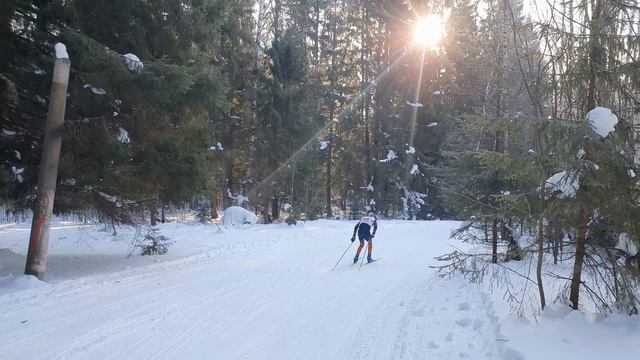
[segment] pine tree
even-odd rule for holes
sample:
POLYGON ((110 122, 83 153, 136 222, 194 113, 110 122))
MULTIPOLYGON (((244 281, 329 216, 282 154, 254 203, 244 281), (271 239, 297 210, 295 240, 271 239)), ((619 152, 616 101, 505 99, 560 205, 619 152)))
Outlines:
MULTIPOLYGON (((23 100, 10 106, 17 111, 3 119, 2 128, 20 135, 3 144, 7 149, 1 152, 6 157, 20 153, 20 163, 11 162, 16 169, 23 169, 21 180, 10 194, 15 203, 26 207, 36 177, 39 152, 35 146, 46 109, 45 89, 48 85, 45 75, 51 47, 54 40, 66 43, 72 59, 73 68, 67 110, 67 122, 60 172, 60 185, 55 208, 57 212, 80 211, 94 211, 118 221, 132 222, 132 211, 144 204, 150 210, 152 223, 160 199, 169 203, 182 203, 197 194, 209 192, 211 172, 206 153, 214 138, 209 121, 223 113, 228 103, 224 96, 227 91, 226 78, 214 60, 218 45, 219 29, 225 18, 225 7, 221 1, 203 1, 184 3, 179 7, 172 1, 149 3, 132 1, 82 1, 30 7, 20 3, 20 10, 13 14, 26 24, 33 23, 38 26, 24 26, 28 36, 11 33, 15 40, 27 42, 17 57, 36 68, 27 79, 21 76, 20 60, 12 68, 7 78, 13 89, 27 89, 30 98, 40 105, 34 111, 24 111, 29 104, 23 100), (126 53, 136 54, 143 61, 132 64, 126 53), (27 48, 38 49, 37 56, 29 55, 27 48), (52 28, 60 29, 53 33, 47 30, 52 28)), ((5 100, 19 99, 16 94, 5 100)))

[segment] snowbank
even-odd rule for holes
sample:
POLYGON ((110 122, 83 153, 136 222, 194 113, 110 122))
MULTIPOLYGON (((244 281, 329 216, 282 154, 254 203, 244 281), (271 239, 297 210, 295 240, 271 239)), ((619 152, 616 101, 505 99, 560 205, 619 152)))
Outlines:
POLYGON ((31 275, 11 275, 0 277, 0 288, 4 292, 8 293, 28 290, 32 290, 47 289, 49 285, 45 282, 41 281, 36 277, 31 275))
POLYGON ((253 213, 241 207, 237 206, 232 206, 224 210, 224 215, 222 221, 223 226, 228 227, 239 227, 245 225, 245 224, 254 225, 257 223, 257 216, 253 213))
POLYGON ((600 321, 590 323, 583 313, 570 310, 569 306, 561 304, 552 304, 546 307, 541 317, 537 323, 514 319, 505 321, 502 327, 503 334, 508 334, 510 347, 517 348, 523 359, 532 360, 563 359, 604 359, 629 360, 637 358, 629 349, 631 344, 637 343, 640 338, 640 324, 636 317, 612 315, 600 321))

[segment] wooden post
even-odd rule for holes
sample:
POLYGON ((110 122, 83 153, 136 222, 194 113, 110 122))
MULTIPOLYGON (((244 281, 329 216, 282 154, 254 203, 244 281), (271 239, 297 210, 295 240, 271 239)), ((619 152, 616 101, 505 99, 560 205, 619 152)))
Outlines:
POLYGON ((30 240, 25 270, 25 274, 37 276, 40 280, 44 280, 48 250, 50 222, 52 215, 59 161, 61 144, 64 128, 64 119, 66 104, 68 80, 70 69, 70 62, 64 45, 59 43, 55 47, 56 53, 47 119, 45 128, 38 182, 38 187, 31 230, 30 240))

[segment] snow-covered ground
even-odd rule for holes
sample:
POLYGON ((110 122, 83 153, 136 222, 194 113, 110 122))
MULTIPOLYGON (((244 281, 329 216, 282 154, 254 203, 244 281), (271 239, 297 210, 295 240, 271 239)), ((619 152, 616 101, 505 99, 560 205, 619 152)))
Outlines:
POLYGON ((165 256, 127 257, 134 233, 121 229, 117 238, 95 227, 57 221, 52 230, 47 283, 22 275, 30 224, 0 225, 0 359, 350 359, 586 359, 609 358, 619 360, 636 359, 640 333, 639 317, 613 316, 590 323, 581 313, 568 311, 564 305, 552 305, 541 316, 524 319, 511 314, 499 290, 490 293, 488 285, 471 284, 461 278, 441 279, 430 266, 438 264, 434 257, 451 251, 450 245, 462 246, 449 238, 450 230, 459 224, 454 222, 381 221, 374 243, 374 256, 382 260, 363 267, 350 266, 354 245, 334 272, 330 270, 349 243, 354 223, 346 221, 315 221, 291 227, 286 225, 263 225, 219 233, 214 225, 162 224, 162 232, 176 242, 165 256))

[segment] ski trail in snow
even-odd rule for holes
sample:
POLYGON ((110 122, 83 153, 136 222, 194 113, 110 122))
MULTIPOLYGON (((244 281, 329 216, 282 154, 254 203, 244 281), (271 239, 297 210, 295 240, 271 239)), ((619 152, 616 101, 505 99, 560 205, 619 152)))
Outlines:
POLYGON ((482 359, 523 360, 522 356, 501 341, 500 327, 488 296, 464 280, 442 280, 428 267, 436 262, 433 257, 447 252, 449 230, 456 224, 444 222, 381 222, 379 235, 374 242, 373 256, 385 259, 359 269, 348 264, 356 249, 351 250, 334 271, 328 271, 347 245, 353 224, 349 222, 318 222, 302 228, 260 227, 250 232, 237 231, 227 244, 205 253, 180 260, 89 277, 60 281, 35 295, 22 294, 0 295, 0 359, 58 360, 101 359, 107 360, 146 359, 319 359, 482 359))
POLYGON ((418 275, 406 280, 398 286, 392 289, 368 315, 357 331, 334 358, 341 358, 341 354, 348 354, 343 358, 370 359, 392 359, 396 360, 415 359, 454 359, 461 358, 484 359, 496 359, 503 356, 493 328, 489 325, 493 320, 486 318, 488 304, 478 291, 469 291, 470 284, 454 280, 442 280, 425 268, 423 281, 416 281, 418 275), (453 297, 450 293, 451 281, 459 288, 453 297))

